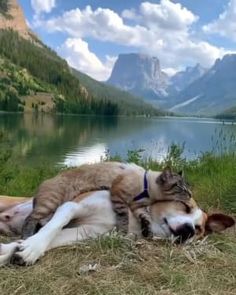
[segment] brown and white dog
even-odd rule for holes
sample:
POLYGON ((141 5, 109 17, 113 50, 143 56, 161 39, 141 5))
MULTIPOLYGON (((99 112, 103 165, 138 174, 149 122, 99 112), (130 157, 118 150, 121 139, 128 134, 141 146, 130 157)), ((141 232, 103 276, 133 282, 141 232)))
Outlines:
MULTIPOLYGON (((50 220, 35 234, 25 240, 21 240, 6 244, 0 244, 0 265, 4 265, 10 262, 13 257, 18 260, 18 264, 34 264, 47 251, 54 248, 74 244, 89 238, 94 238, 107 233, 114 229, 116 225, 116 215, 113 209, 110 196, 110 192, 101 190, 83 194, 80 195, 72 201, 66 202, 60 206, 58 208, 50 220)), ((200 209, 194 199, 192 199, 186 203, 179 201, 165 201, 157 202, 147 208, 151 217, 151 225, 154 235, 160 237, 168 239, 173 237, 178 241, 185 241, 190 238, 194 237, 198 238, 210 233, 222 231, 229 227, 233 226, 235 222, 233 218, 229 216, 221 214, 216 214, 208 215, 200 209)), ((30 213, 32 209, 32 199, 23 199, 19 202, 17 198, 0 198, 0 208, 2 208, 2 212, 0 212, 0 234, 10 234, 14 235, 20 233, 25 219, 30 213)), ((141 237, 141 230, 140 226, 137 222, 136 218, 132 218, 132 213, 129 211, 129 232, 141 237)))

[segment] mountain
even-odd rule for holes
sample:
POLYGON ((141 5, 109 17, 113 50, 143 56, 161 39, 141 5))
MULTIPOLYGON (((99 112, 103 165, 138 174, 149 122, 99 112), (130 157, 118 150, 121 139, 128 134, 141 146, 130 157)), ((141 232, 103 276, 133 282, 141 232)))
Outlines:
POLYGON ((40 111, 45 109, 40 106, 46 104, 52 108, 47 107, 47 111, 69 113, 73 113, 94 114, 98 113, 103 114, 110 114, 115 115, 119 113, 119 109, 118 105, 104 99, 100 100, 96 99, 82 88, 78 79, 74 77, 66 62, 60 58, 51 50, 42 44, 39 46, 32 42, 21 37, 17 32, 10 30, 0 30, 0 45, 1 70, 0 74, 2 78, 0 81, 0 101, 1 110, 12 111, 22 111, 22 105, 25 112, 31 110, 40 111))
POLYGON ((174 104, 174 99, 178 94, 181 91, 204 74, 207 71, 199 64, 193 67, 188 67, 183 71, 177 72, 174 76, 170 77, 163 71, 161 69, 159 58, 141 54, 131 53, 129 54, 120 54, 114 66, 110 77, 107 82, 108 84, 113 85, 136 95, 143 97, 147 102, 164 107, 168 107, 174 104))
POLYGON ((0 110, 13 111, 34 111, 72 113, 85 114, 94 114, 111 115, 128 114, 141 115, 146 114, 157 115, 161 112, 146 104, 137 98, 118 90, 112 92, 111 88, 103 84, 100 85, 104 89, 103 93, 98 93, 90 87, 86 87, 83 83, 87 85, 85 76, 82 83, 78 77, 68 65, 66 61, 61 58, 52 50, 43 44, 28 28, 22 11, 15 0, 1 0, 0 3, 0 100, 0 110))
POLYGON ((228 54, 221 59, 217 59, 214 65, 203 76, 196 80, 183 90, 175 97, 170 101, 170 105, 172 103, 171 111, 188 114, 201 115, 215 115, 224 111, 236 105, 236 54, 228 54))
POLYGON ((166 90, 168 83, 168 76, 161 70, 160 65, 158 58, 142 54, 131 53, 129 54, 120 54, 115 64, 110 77, 107 82, 108 84, 113 85, 134 94, 145 98, 145 101, 150 102, 154 104, 161 104, 163 97, 167 96, 166 90))
POLYGON ((181 91, 196 80, 198 79, 206 73, 207 69, 202 67, 199 63, 192 67, 187 67, 184 71, 180 71, 178 72, 170 78, 170 84, 167 91, 168 91, 169 95, 175 93, 175 94, 181 91))
POLYGON ((110 101, 115 102, 119 99, 121 111, 123 113, 131 113, 129 114, 141 113, 145 109, 147 113, 151 114, 160 115, 164 115, 168 113, 156 108, 155 109, 150 105, 146 103, 139 97, 133 95, 126 91, 124 91, 111 85, 106 84, 95 80, 87 75, 78 71, 79 70, 72 69, 73 73, 79 80, 82 85, 93 95, 97 97, 104 98, 109 98, 110 101), (134 110, 134 105, 136 106, 134 110))
POLYGON ((0 29, 10 29, 14 30, 18 32, 20 36, 24 37, 26 39, 33 41, 37 38, 35 34, 28 28, 24 15, 24 14, 21 8, 18 4, 16 0, 0 0, 0 29))

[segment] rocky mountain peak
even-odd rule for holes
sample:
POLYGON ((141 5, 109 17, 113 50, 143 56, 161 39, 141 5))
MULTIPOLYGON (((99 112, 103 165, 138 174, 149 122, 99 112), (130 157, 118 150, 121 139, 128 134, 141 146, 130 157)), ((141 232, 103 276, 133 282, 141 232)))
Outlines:
POLYGON ((207 69, 203 67, 198 63, 194 66, 187 66, 185 70, 178 72, 172 77, 171 78, 170 82, 170 87, 169 91, 172 93, 174 92, 178 92, 182 90, 193 82, 198 79, 206 73, 207 69))
POLYGON ((236 54, 227 54, 222 58, 216 60, 215 64, 198 79, 197 79, 180 92, 171 109, 173 111, 187 114, 214 115, 223 111, 231 108, 235 106, 236 80, 236 54))
POLYGON ((222 59, 218 58, 215 63, 213 67, 214 69, 219 68, 224 69, 226 66, 226 68, 231 67, 229 68, 235 67, 236 63, 236 54, 228 54, 224 55, 222 59))
POLYGON ((0 0, 0 29, 11 29, 17 31, 20 35, 26 39, 33 40, 35 40, 36 37, 32 31, 28 28, 23 11, 19 5, 17 0, 0 0))
POLYGON ((168 77, 165 73, 161 71, 160 63, 158 58, 150 56, 144 54, 132 53, 127 54, 120 54, 114 66, 111 76, 107 82, 120 88, 131 92, 135 94, 140 95, 147 97, 151 100, 155 100, 164 95, 167 84, 168 77))

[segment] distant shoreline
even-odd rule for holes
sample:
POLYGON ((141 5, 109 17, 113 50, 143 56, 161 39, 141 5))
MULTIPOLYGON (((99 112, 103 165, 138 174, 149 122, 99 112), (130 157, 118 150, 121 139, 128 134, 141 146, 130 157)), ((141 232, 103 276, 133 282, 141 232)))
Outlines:
POLYGON ((149 115, 112 115, 92 114, 85 114, 65 113, 57 113, 59 112, 54 113, 38 112, 39 113, 33 112, 18 112, 4 111, 0 110, 0 115, 15 115, 13 114, 23 115, 44 116, 66 116, 87 117, 95 117, 112 118, 110 117, 117 118, 142 118, 149 119, 153 118, 164 119, 173 119, 188 120, 190 119, 198 121, 205 120, 211 120, 214 122, 221 122, 222 124, 227 123, 229 123, 236 124, 236 117, 235 119, 225 118, 219 118, 214 116, 210 117, 204 116, 203 117, 199 116, 181 116, 177 115, 177 116, 173 115, 173 116, 168 115, 164 116, 153 115, 147 116, 149 115))

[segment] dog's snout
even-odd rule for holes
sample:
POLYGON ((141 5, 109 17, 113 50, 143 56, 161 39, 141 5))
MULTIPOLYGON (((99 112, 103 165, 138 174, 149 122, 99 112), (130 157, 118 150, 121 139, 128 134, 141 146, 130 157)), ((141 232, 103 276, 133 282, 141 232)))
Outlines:
POLYGON ((194 236, 195 232, 193 225, 188 223, 186 223, 178 227, 174 233, 174 234, 177 238, 176 242, 178 243, 182 243, 186 241, 188 239, 194 236))

